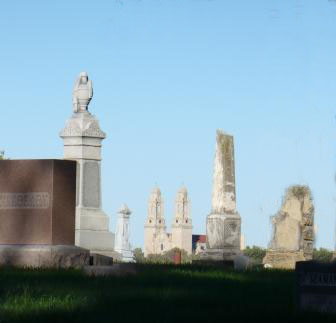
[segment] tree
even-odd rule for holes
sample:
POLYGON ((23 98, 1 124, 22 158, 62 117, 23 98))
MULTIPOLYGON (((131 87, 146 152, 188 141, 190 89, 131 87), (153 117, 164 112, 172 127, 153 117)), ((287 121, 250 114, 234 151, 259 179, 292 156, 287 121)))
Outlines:
POLYGON ((0 160, 1 160, 5 159, 4 154, 6 153, 4 151, 0 151, 0 160))
POLYGON ((141 248, 135 248, 133 251, 134 257, 136 261, 136 263, 144 263, 145 261, 144 253, 143 252, 141 248))

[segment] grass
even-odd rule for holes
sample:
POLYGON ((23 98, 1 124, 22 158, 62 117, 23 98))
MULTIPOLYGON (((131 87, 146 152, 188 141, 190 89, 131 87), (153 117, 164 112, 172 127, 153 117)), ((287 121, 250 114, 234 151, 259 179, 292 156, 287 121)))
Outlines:
POLYGON ((300 313, 295 306, 295 273, 290 271, 274 271, 258 270, 242 272, 225 271, 209 267, 157 265, 138 266, 139 275, 124 277, 88 277, 75 270, 43 270, 4 268, 0 269, 0 322, 89 322, 94 323, 105 322, 222 322, 226 321, 245 322, 253 320, 260 322, 297 322, 301 320, 308 322, 335 322, 336 317, 314 313, 300 313))

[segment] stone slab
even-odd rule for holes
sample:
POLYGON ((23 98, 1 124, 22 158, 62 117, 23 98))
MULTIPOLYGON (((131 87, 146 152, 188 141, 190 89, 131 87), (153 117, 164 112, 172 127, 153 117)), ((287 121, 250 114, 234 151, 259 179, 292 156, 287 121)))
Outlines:
POLYGON ((296 267, 297 291, 297 304, 300 309, 306 311, 314 311, 330 313, 336 313, 336 262, 328 263, 321 263, 314 261, 306 261, 302 262, 297 262, 296 267))
POLYGON ((93 252, 97 250, 109 252, 114 250, 115 237, 114 233, 108 231, 84 230, 76 230, 76 245, 89 249, 93 252))
POLYGON ((37 268, 41 267, 47 268, 51 267, 56 268, 80 268, 89 264, 90 254, 88 250, 74 246, 64 245, 0 245, 0 266, 30 267, 37 268))
POLYGON ((96 254, 104 256, 111 258, 113 258, 113 262, 121 262, 122 258, 122 255, 117 252, 113 250, 107 251, 109 250, 90 250, 91 254, 96 254))
POLYGON ((115 264, 111 266, 85 266, 83 269, 84 273, 89 276, 123 276, 134 275, 137 273, 135 265, 131 264, 115 264))
POLYGON ((75 212, 76 190, 76 161, 58 160, 51 160, 0 160, 0 244, 36 244, 73 245, 75 241, 75 212))
POLYGON ((94 253, 90 253, 90 266, 112 266, 114 262, 114 258, 112 257, 107 256, 99 254, 94 253))
POLYGON ((296 252, 271 250, 267 250, 266 254, 263 260, 263 263, 266 268, 290 269, 295 269, 295 266, 298 261, 304 261, 306 260, 304 254, 302 250, 296 252))
POLYGON ((241 250, 226 248, 228 249, 206 249, 204 252, 200 253, 200 256, 201 260, 218 261, 222 261, 227 260, 232 261, 236 258, 235 257, 241 254, 241 250))

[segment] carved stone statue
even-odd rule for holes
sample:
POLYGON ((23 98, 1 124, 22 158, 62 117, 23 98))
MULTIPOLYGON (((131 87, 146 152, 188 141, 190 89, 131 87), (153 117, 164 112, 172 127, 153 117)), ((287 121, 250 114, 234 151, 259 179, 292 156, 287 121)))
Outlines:
POLYGON ((81 72, 75 83, 73 91, 73 112, 77 113, 78 112, 83 112, 88 111, 88 106, 93 96, 93 92, 92 81, 88 79, 88 74, 85 72, 81 72))

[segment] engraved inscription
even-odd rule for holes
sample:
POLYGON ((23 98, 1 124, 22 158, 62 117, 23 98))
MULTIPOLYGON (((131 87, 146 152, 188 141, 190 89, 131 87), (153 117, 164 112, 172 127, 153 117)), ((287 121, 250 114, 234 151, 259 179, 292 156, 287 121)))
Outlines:
POLYGON ((88 207, 98 208, 100 203, 100 187, 99 182, 100 184, 99 173, 99 167, 97 162, 85 162, 83 166, 83 206, 88 207))
POLYGON ((307 273, 301 273, 300 276, 300 282, 301 286, 331 286, 336 287, 336 273, 332 272, 322 273, 324 272, 309 272, 307 273))
POLYGON ((31 192, 27 193, 0 193, 0 209, 45 209, 49 208, 50 202, 50 196, 48 192, 31 192))
POLYGON ((240 223, 241 222, 232 220, 230 221, 225 221, 224 228, 225 243, 229 246, 235 247, 239 247, 240 245, 240 233, 239 235, 240 229, 240 223))

